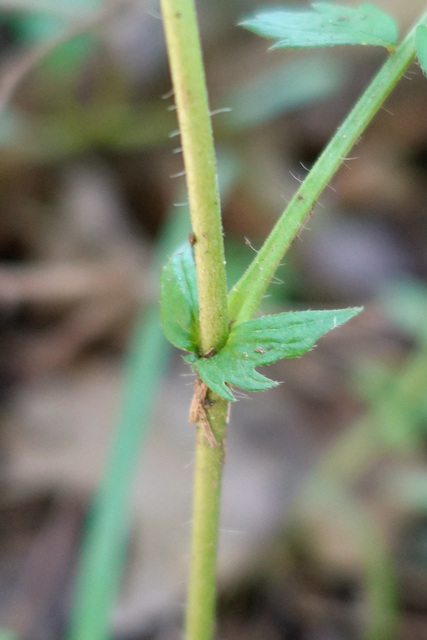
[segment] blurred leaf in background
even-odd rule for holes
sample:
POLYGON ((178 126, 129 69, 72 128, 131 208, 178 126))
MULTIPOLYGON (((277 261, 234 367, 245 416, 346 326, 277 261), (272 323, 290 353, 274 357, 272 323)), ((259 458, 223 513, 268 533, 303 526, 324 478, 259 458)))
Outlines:
MULTIPOLYGON (((6 23, 18 42, 26 46, 30 46, 44 43, 63 34, 66 40, 67 29, 87 17, 93 11, 101 6, 103 0, 57 0, 51 3, 45 0, 36 0, 28 3, 26 8, 23 2, 22 6, 27 9, 6 18, 6 23)), ((49 57, 49 61, 52 71, 70 72, 90 51, 93 45, 93 39, 89 33, 72 38, 57 48, 49 57)))

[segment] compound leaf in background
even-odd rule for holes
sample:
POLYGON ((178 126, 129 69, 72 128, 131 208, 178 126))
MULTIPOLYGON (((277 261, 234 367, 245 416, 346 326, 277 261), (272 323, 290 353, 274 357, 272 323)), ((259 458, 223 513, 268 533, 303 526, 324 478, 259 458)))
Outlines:
POLYGON ((199 339, 199 307, 195 265, 193 251, 190 245, 186 244, 175 251, 162 271, 161 280, 161 321, 166 338, 175 346, 186 351, 197 352, 199 339))
POLYGON ((423 25, 419 25, 416 30, 415 41, 418 60, 422 69, 425 74, 427 74, 427 26, 423 25))
POLYGON ((318 339, 330 330, 345 322, 360 312, 362 308, 347 308, 349 309, 315 311, 291 312, 265 316, 235 325, 232 329, 227 342, 223 349, 214 356, 198 358, 192 354, 185 359, 191 363, 208 387, 227 400, 234 401, 235 398, 228 385, 233 385, 248 391, 259 391, 275 387, 278 383, 258 373, 256 367, 271 364, 282 358, 293 358, 303 354, 312 348, 318 339))
POLYGON ((259 13, 240 24, 259 35, 278 40, 271 48, 292 48, 325 47, 340 45, 372 45, 383 46, 389 49, 394 47, 398 38, 398 32, 396 24, 392 17, 368 2, 357 7, 347 7, 325 2, 312 3, 313 11, 283 10, 275 9, 259 13))

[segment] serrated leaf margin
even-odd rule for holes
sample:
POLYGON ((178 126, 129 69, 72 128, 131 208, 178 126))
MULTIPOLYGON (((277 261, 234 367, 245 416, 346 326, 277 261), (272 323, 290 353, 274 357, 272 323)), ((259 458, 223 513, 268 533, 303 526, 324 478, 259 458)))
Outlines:
POLYGON ((338 5, 328 2, 316 2, 311 4, 313 11, 298 11, 274 9, 264 12, 259 12, 251 18, 241 21, 240 25, 259 35, 278 40, 270 49, 283 48, 309 48, 354 45, 360 45, 383 46, 389 50, 393 50, 398 39, 398 28, 392 16, 370 3, 365 3, 356 7, 350 7, 343 5, 338 5), (290 36, 283 38, 281 33, 275 30, 272 23, 269 29, 259 27, 259 21, 267 16, 293 16, 295 21, 301 21, 301 32, 304 33, 304 23, 314 17, 319 19, 323 16, 331 15, 330 21, 340 19, 336 17, 337 11, 341 11, 343 19, 351 16, 363 18, 363 12, 370 13, 376 26, 380 21, 383 27, 387 32, 387 40, 374 32, 367 31, 365 39, 350 38, 345 31, 340 35, 339 30, 335 34, 335 42, 333 32, 325 30, 323 42, 320 37, 322 33, 315 26, 306 28, 307 43, 303 43, 303 37, 297 44, 297 39, 290 36), (315 37, 313 42, 313 35, 317 37, 317 42, 315 37))
POLYGON ((192 355, 186 357, 203 381, 217 394, 230 401, 237 400, 230 389, 231 385, 249 391, 265 390, 279 384, 254 370, 256 367, 272 364, 280 359, 297 357, 311 349, 324 334, 360 313, 361 307, 337 310, 290 312, 260 317, 237 325, 231 330, 228 341, 221 351, 209 358, 192 355))

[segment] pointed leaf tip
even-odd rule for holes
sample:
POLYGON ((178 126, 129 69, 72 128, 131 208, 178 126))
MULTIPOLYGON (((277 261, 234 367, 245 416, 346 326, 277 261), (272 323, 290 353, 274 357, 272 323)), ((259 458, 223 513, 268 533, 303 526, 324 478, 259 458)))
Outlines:
POLYGON ((320 337, 334 328, 344 323, 359 313, 363 308, 348 308, 350 309, 315 311, 291 312, 261 317, 239 324, 232 328, 229 338, 224 348, 211 358, 193 358, 194 365, 203 381, 216 393, 226 399, 232 401, 236 399, 230 389, 230 385, 249 391, 265 390, 279 384, 256 371, 256 367, 271 364, 282 358, 291 358, 299 356, 311 349, 320 337))

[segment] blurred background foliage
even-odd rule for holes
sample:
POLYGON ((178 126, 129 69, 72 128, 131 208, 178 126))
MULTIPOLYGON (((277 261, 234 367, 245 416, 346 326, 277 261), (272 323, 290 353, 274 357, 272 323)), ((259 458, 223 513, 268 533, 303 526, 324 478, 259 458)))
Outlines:
MULTIPOLYGON (((0 577, 0 623, 4 639, 53 640, 70 637, 81 618, 101 619, 108 608, 116 639, 167 640, 178 637, 185 590, 191 498, 192 427, 186 424, 192 381, 178 354, 170 352, 159 331, 157 278, 162 263, 189 230, 182 166, 159 9, 153 0, 0 0, 0 270, 1 340, 0 362, 2 487, 0 577)), ((420 70, 412 67, 318 203, 314 214, 292 247, 265 301, 265 310, 364 304, 365 313, 323 341, 306 357, 274 366, 281 388, 239 401, 232 414, 223 500, 218 637, 222 640, 427 639, 427 325, 427 177, 427 84, 420 70)), ((353 48, 318 52, 267 52, 268 43, 236 27, 239 20, 261 5, 255 0, 198 0, 198 5, 220 172, 229 283, 235 282, 330 136, 387 53, 353 48)), ((403 33, 424 7, 422 0, 383 0, 377 4, 394 15, 403 33)))

